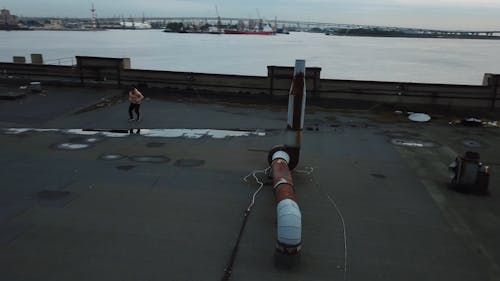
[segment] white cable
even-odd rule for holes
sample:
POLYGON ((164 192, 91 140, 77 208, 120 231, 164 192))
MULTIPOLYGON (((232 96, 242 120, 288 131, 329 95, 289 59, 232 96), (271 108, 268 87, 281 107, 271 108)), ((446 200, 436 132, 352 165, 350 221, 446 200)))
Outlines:
POLYGON ((247 182, 247 179, 251 174, 255 180, 259 185, 258 189, 255 191, 252 197, 252 201, 251 202, 247 208, 247 212, 249 212, 255 203, 255 198, 262 188, 264 184, 259 179, 256 175, 256 174, 261 173, 266 174, 267 172, 271 167, 267 167, 266 169, 262 170, 255 170, 251 172, 246 176, 242 179, 246 182, 247 182))
POLYGON ((292 171, 295 171, 293 172, 300 174, 304 174, 309 175, 313 173, 314 169, 313 167, 305 167, 305 170, 296 169, 292 171))
POLYGON ((336 210, 338 215, 341 220, 343 229, 344 243, 344 280, 346 280, 347 270, 347 239, 345 222, 344 218, 342 214, 335 201, 331 198, 329 194, 325 193, 325 194, 328 199, 332 204, 336 210))
MULTIPOLYGON (((348 259, 347 240, 346 226, 344 218, 340 209, 333 198, 330 195, 320 188, 318 183, 316 183, 316 186, 319 191, 324 194, 335 209, 342 224, 343 231, 344 245, 344 281, 347 280, 347 264, 348 259)), ((296 173, 310 175, 313 173, 314 169, 313 167, 306 167, 305 170, 294 170, 296 173)))

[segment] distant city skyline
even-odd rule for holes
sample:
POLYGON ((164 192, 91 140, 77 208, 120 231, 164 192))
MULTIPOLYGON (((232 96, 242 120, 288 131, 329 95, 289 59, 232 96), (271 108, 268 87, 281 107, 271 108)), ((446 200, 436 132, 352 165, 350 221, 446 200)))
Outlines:
POLYGON ((271 20, 275 17, 285 20, 294 20, 324 22, 424 28, 487 30, 500 30, 500 1, 496 0, 277 0, 271 1, 257 0, 253 1, 225 0, 218 1, 196 0, 153 0, 143 1, 121 0, 117 1, 107 0, 46 0, 42 1, 10 0, 0 0, 0 8, 9 9, 14 16, 68 17, 90 18, 90 6, 94 3, 98 17, 128 16, 141 17, 143 13, 147 17, 216 17, 216 4, 222 17, 230 17, 257 18, 259 13, 262 18, 271 20))

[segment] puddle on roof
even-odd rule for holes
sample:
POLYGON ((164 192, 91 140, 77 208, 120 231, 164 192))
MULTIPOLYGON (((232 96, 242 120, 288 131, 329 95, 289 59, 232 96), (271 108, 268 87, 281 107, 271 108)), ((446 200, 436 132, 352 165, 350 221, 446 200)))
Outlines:
MULTIPOLYGON (((66 134, 86 136, 99 136, 115 138, 126 137, 130 135, 139 135, 147 137, 170 138, 185 138, 198 139, 203 137, 207 137, 217 139, 222 139, 230 137, 266 136, 266 132, 259 131, 222 130, 210 129, 131 129, 116 130, 108 129, 110 130, 100 129, 47 129, 25 128, 4 128, 2 133, 12 135, 17 135, 32 132, 38 133, 51 132, 58 132, 66 134)), ((92 143, 92 138, 89 138, 87 142, 92 143)))
POLYGON ((66 150, 77 150, 84 149, 90 147, 90 145, 89 144, 81 143, 61 143, 53 146, 55 149, 66 150))
POLYGON ((43 129, 25 128, 6 128, 8 129, 3 129, 4 133, 7 134, 19 134, 32 131, 39 132, 57 132, 61 131, 58 129, 43 129))
POLYGON ((99 159, 109 161, 119 160, 125 158, 125 156, 120 154, 101 154, 103 155, 99 156, 99 159))
POLYGON ((259 136, 263 136, 267 135, 264 132, 252 131, 221 130, 203 129, 143 129, 140 131, 140 135, 151 137, 176 138, 180 137, 197 139, 203 137, 210 137, 216 139, 222 139, 228 137, 241 137, 254 135, 259 136))
POLYGON ((102 141, 102 139, 94 136, 89 136, 91 137, 77 137, 71 138, 70 137, 69 142, 74 143, 81 143, 94 144, 102 141))
POLYGON ((431 142, 425 141, 416 140, 406 139, 391 139, 391 143, 395 145, 402 146, 410 147, 421 148, 435 147, 437 145, 436 144, 431 142))

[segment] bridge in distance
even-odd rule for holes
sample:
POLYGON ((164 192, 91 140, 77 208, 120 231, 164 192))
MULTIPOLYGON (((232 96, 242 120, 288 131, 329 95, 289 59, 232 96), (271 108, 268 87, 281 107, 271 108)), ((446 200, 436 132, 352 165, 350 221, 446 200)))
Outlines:
MULTIPOLYGON (((279 27, 285 26, 289 28, 292 27, 299 30, 309 30, 313 28, 328 29, 372 29, 397 30, 410 32, 423 33, 454 34, 462 34, 485 35, 492 36, 496 34, 500 34, 500 30, 448 30, 430 29, 414 28, 396 27, 384 26, 368 25, 352 24, 332 23, 309 21, 300 21, 276 19, 265 19, 264 21, 272 25, 276 24, 279 27)), ((144 21, 151 22, 179 22, 199 24, 204 22, 215 25, 219 19, 218 17, 139 17, 134 18, 125 18, 125 20, 132 20, 136 22, 144 21)), ((221 22, 224 24, 237 24, 239 21, 248 22, 250 18, 220 17, 221 22)), ((124 18, 99 18, 101 23, 122 21, 124 18)))

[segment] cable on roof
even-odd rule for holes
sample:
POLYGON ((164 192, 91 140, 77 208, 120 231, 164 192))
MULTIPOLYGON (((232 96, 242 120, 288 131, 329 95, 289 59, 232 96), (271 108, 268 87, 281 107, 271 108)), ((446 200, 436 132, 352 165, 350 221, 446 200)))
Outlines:
MULTIPOLYGON (((327 193, 321 188, 317 182, 315 182, 315 186, 317 190, 325 196, 336 211, 341 222, 343 231, 344 249, 344 254, 343 281, 347 280, 348 264, 348 256, 347 239, 347 235, 346 226, 343 214, 342 213, 335 200, 327 193)), ((312 174, 314 170, 314 168, 310 167, 306 167, 306 170, 295 170, 296 172, 308 175, 312 174)))
POLYGON ((261 190, 264 184, 256 175, 260 173, 265 174, 270 170, 270 167, 262 170, 255 170, 251 172, 243 178, 243 181, 247 182, 247 179, 252 175, 256 182, 259 186, 252 196, 251 202, 250 203, 244 212, 243 221, 236 241, 231 254, 230 258, 226 267, 224 271, 224 276, 220 279, 223 281, 227 281, 231 278, 234 263, 239 248, 239 244, 241 240, 248 218, 255 204, 255 200, 257 195, 261 190))

